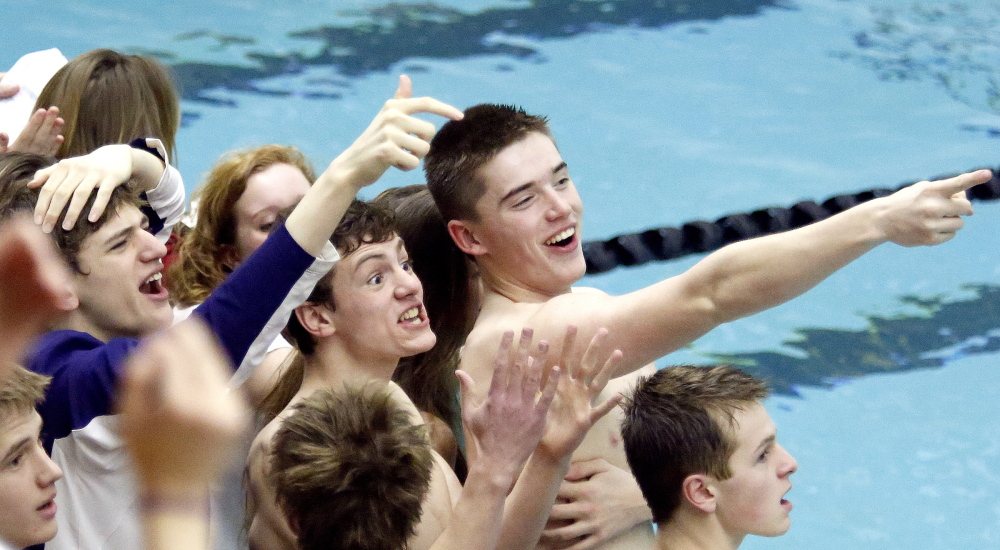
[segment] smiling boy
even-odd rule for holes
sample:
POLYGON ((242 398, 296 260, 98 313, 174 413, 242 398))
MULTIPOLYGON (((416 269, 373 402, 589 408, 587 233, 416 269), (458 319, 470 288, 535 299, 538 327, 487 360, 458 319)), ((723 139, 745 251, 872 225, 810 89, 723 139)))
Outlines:
POLYGON ((57 531, 55 495, 56 491, 55 482, 62 477, 62 470, 48 457, 41 444, 42 419, 34 407, 42 400, 48 380, 44 377, 14 365, 0 385, 0 548, 6 548, 5 543, 19 549, 51 540, 57 531))
MULTIPOLYGON (((480 382, 488 379, 492 351, 508 326, 533 326, 539 337, 558 343, 558 332, 569 323, 578 324, 581 338, 588 338, 601 326, 611 332, 611 346, 623 351, 625 359, 605 392, 623 391, 633 381, 627 375, 652 372, 651 362, 692 342, 716 326, 779 305, 807 291, 840 268, 886 241, 905 246, 934 245, 950 240, 962 226, 961 216, 973 214, 963 191, 990 178, 990 171, 983 170, 935 182, 920 182, 891 195, 866 202, 827 219, 796 230, 732 244, 704 258, 686 272, 625 295, 610 296, 598 291, 582 292, 571 288, 586 272, 581 239, 583 204, 545 120, 510 106, 480 105, 467 109, 463 120, 446 123, 436 135, 425 163, 427 184, 458 248, 475 259, 483 286, 482 308, 462 352, 462 368, 480 382)), ((577 451, 573 470, 552 513, 553 523, 542 538, 548 546, 560 548, 647 548, 653 536, 648 513, 628 471, 618 432, 621 416, 613 412, 597 424, 577 451)))
POLYGON ((628 461, 648 503, 658 528, 655 548, 666 550, 736 550, 747 535, 780 536, 789 529, 792 503, 784 498, 792 486, 789 477, 797 470, 797 462, 776 441, 776 427, 760 401, 768 395, 764 383, 732 367, 677 366, 663 369, 641 382, 626 406, 622 432, 628 461))
MULTIPOLYGON (((141 545, 136 514, 140 506, 119 438, 112 405, 113 391, 127 357, 146 335, 170 325, 173 317, 168 294, 160 281, 166 247, 145 230, 149 222, 139 209, 135 197, 126 187, 114 187, 104 213, 92 212, 92 204, 108 190, 83 193, 84 201, 70 203, 94 216, 66 229, 63 219, 47 221, 65 259, 75 268, 69 299, 76 305, 54 330, 42 336, 25 363, 30 369, 53 377, 48 398, 39 410, 45 425, 45 443, 66 474, 60 488, 60 530, 52 548, 137 548, 141 545)), ((332 162, 281 227, 195 311, 219 339, 236 370, 234 385, 243 382, 293 309, 307 296, 317 280, 330 269, 337 256, 328 240, 345 209, 359 189, 374 182, 392 165, 408 170, 417 167, 435 130, 433 124, 411 116, 419 111, 460 118, 460 111, 430 98, 412 98, 410 81, 403 77, 395 98, 388 101, 359 139, 332 162)), ((39 191, 25 188, 35 171, 51 163, 39 157, 0 156, 0 185, 1 215, 33 208, 39 191)), ((90 180, 86 175, 109 167, 90 163, 91 156, 63 160, 47 174, 74 174, 80 189, 90 180)))

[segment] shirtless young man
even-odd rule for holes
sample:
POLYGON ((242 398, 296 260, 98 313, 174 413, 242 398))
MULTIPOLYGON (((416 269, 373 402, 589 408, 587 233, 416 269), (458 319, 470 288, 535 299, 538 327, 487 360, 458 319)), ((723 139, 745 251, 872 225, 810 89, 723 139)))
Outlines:
MULTIPOLYGON (((491 359, 490 375, 484 382, 490 393, 483 398, 474 395, 476 383, 460 372, 468 447, 478 450, 463 488, 446 462, 434 451, 428 496, 419 512, 420 522, 408 545, 413 550, 481 550, 532 548, 537 541, 572 454, 593 423, 614 407, 616 397, 592 404, 621 357, 619 352, 603 353, 607 334, 602 330, 583 354, 560 356, 556 361, 563 371, 549 377, 537 405, 535 396, 542 388, 542 369, 548 344, 540 344, 539 358, 530 360, 531 331, 523 331, 516 353, 510 354, 514 334, 508 331, 491 359), (507 495, 521 466, 525 466, 508 499, 507 495)), ((400 358, 427 351, 436 343, 422 302, 422 289, 387 210, 358 201, 349 208, 332 240, 342 256, 335 270, 318 282, 308 301, 297 309, 287 331, 301 354, 301 363, 290 367, 275 391, 284 394, 293 380, 298 386, 283 410, 256 436, 248 461, 252 521, 249 534, 251 548, 295 550, 298 537, 278 506, 270 470, 274 437, 298 404, 319 390, 339 390, 346 385, 381 384, 388 387, 416 426, 424 423, 414 404, 390 379, 400 358)), ((576 329, 566 329, 567 348, 573 348, 576 329)))
MULTIPOLYGON (((462 353, 462 368, 479 382, 489 379, 490 354, 508 327, 533 326, 539 337, 558 342, 557 334, 569 321, 578 325, 581 338, 587 339, 600 327, 607 327, 613 347, 623 351, 625 358, 606 392, 621 392, 636 372, 652 373, 652 361, 688 344, 720 324, 770 308, 798 296, 840 268, 880 244, 890 241, 904 246, 935 245, 951 239, 962 226, 961 216, 973 213, 963 191, 990 178, 990 171, 978 171, 942 181, 917 183, 890 196, 869 201, 837 215, 801 229, 732 244, 706 257, 685 273, 622 296, 570 290, 586 271, 581 246, 583 205, 544 120, 511 107, 480 105, 466 110, 464 120, 447 123, 435 137, 425 163, 428 185, 458 248, 475 258, 483 285, 483 307, 462 353)), ((597 424, 574 455, 574 464, 542 541, 556 547, 648 548, 654 538, 649 517, 628 469, 620 442, 620 413, 610 414, 597 424)))
MULTIPOLYGON (((26 368, 53 377, 45 402, 38 408, 44 423, 44 443, 65 474, 59 489, 60 528, 51 548, 137 547, 141 544, 137 518, 138 497, 117 432, 111 397, 127 358, 147 335, 170 325, 173 317, 168 293, 160 282, 165 246, 145 229, 155 224, 139 208, 135 196, 119 184, 132 176, 155 183, 166 168, 149 153, 115 145, 45 168, 51 162, 33 155, 0 154, 0 216, 33 209, 44 230, 52 231, 64 257, 75 269, 67 299, 72 306, 57 328, 43 335, 26 358, 26 368), (27 183, 48 177, 40 191, 26 188, 27 183), (74 223, 81 212, 87 212, 86 222, 74 223), (102 212, 92 207, 96 203, 110 205, 102 212), (97 157, 103 151, 114 158, 97 157)), ((395 98, 388 101, 366 131, 326 169, 285 222, 196 312, 220 341, 235 368, 250 367, 316 282, 336 260, 328 239, 359 188, 374 182, 392 165, 409 170, 418 166, 435 126, 411 115, 424 112, 461 118, 460 111, 430 98, 411 98, 410 80, 403 78, 395 98)))
POLYGON ((761 402, 768 393, 762 381, 731 367, 708 367, 678 366, 663 369, 641 382, 626 405, 622 431, 626 455, 658 526, 655 548, 659 550, 737 550, 746 535, 780 536, 789 530, 792 503, 784 498, 792 486, 789 478, 797 469, 797 461, 776 441, 777 433, 774 424, 761 402))

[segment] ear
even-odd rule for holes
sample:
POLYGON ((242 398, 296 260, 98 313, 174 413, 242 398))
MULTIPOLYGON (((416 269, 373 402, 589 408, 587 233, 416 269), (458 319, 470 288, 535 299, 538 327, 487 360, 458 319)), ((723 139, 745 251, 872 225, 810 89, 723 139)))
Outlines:
POLYGON ((714 477, 702 474, 693 474, 684 479, 682 483, 682 491, 684 499, 696 508, 707 514, 711 514, 715 512, 717 505, 717 490, 714 477))
POLYGON ((488 250, 476 237, 473 229, 467 221, 459 220, 450 220, 447 226, 449 234, 460 250, 467 254, 476 256, 485 254, 488 250))
POLYGON ((79 298, 76 285, 72 280, 67 280, 64 286, 58 289, 56 299, 56 308, 61 311, 67 312, 75 310, 79 307, 79 298))
POLYGON ((235 245, 229 244, 220 245, 220 264, 231 272, 239 265, 240 259, 235 245))
POLYGON ((333 320, 332 313, 328 307, 320 304, 306 303, 295 309, 295 314, 299 322, 307 332, 318 338, 327 337, 335 333, 335 326, 333 320))

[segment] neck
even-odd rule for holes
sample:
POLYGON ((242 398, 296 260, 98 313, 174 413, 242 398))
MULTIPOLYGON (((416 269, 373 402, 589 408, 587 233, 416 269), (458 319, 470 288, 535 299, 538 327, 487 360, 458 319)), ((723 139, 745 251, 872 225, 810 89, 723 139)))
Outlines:
POLYGON ((395 358, 378 359, 360 358, 355 356, 337 342, 320 341, 315 352, 306 359, 303 381, 299 395, 307 395, 319 389, 339 389, 346 385, 361 385, 373 381, 386 382, 390 381, 399 359, 395 358))
POLYGON ((94 323, 78 309, 71 312, 60 322, 53 327, 56 330, 72 330, 85 333, 90 335, 105 343, 113 338, 120 337, 140 337, 143 335, 123 334, 100 326, 94 323))
POLYGON ((713 514, 705 514, 701 513, 687 514, 679 509, 669 521, 658 524, 656 543, 656 550, 737 550, 745 536, 728 534, 713 514))
POLYGON ((524 303, 543 303, 557 296, 571 291, 571 286, 566 286, 558 289, 544 288, 536 288, 525 284, 513 278, 498 270, 492 269, 486 262, 480 264, 481 271, 480 275, 484 294, 484 305, 493 297, 501 297, 513 302, 524 303))

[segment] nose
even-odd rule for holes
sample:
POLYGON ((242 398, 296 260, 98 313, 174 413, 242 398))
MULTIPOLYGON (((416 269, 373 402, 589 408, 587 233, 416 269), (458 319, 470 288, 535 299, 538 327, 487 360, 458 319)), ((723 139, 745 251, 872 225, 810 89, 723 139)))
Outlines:
POLYGON ((786 477, 797 471, 798 465, 796 460, 782 447, 779 444, 777 447, 783 455, 778 472, 779 476, 786 477))
POLYGON ((548 221, 554 221, 562 218, 568 215, 572 211, 570 204, 562 194, 557 190, 550 187, 546 189, 546 194, 549 207, 546 212, 546 217, 548 221))
POLYGON ((167 252, 166 246, 162 243, 152 234, 146 231, 142 231, 140 235, 140 259, 145 262, 156 261, 166 256, 167 252))
POLYGON ((397 299, 404 299, 414 295, 422 295, 422 285, 419 279, 413 271, 404 269, 399 266, 398 271, 397 283, 394 292, 397 299))
POLYGON ((37 479, 37 482, 40 487, 47 487, 64 476, 60 467, 53 461, 39 444, 36 449, 40 463, 37 479))

